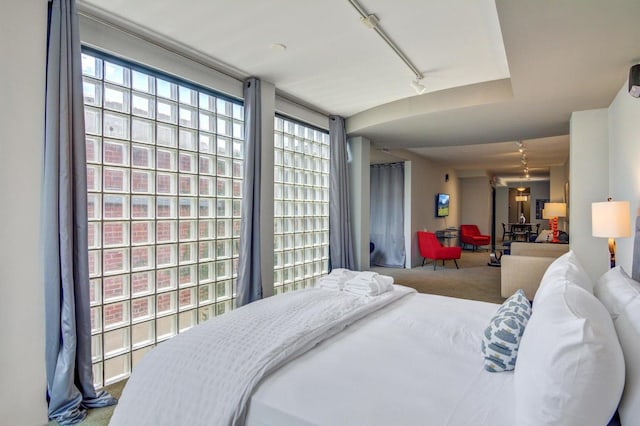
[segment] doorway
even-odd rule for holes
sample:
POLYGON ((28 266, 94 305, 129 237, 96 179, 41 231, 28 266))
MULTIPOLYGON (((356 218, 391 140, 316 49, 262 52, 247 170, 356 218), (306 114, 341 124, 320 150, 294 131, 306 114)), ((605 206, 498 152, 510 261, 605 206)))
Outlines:
POLYGON ((524 216, 524 223, 531 223, 531 191, 530 187, 521 187, 516 188, 509 188, 509 200, 508 219, 509 223, 517 223, 521 222, 521 216, 524 216))

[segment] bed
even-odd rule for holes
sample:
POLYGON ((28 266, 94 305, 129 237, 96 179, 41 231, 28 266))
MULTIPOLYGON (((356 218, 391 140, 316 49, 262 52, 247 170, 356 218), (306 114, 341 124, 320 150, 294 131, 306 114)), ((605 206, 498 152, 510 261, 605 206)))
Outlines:
POLYGON ((606 273, 595 283, 586 275, 574 253, 570 251, 550 265, 534 298, 528 321, 518 324, 517 362, 513 371, 487 372, 488 357, 483 352, 490 327, 508 311, 510 298, 502 305, 421 294, 396 284, 392 290, 375 297, 358 297, 344 292, 321 288, 301 290, 255 303, 198 326, 155 348, 135 367, 112 418, 111 425, 208 425, 212 424, 291 425, 606 425, 618 410, 623 425, 636 425, 640 416, 640 284, 619 267, 606 273))

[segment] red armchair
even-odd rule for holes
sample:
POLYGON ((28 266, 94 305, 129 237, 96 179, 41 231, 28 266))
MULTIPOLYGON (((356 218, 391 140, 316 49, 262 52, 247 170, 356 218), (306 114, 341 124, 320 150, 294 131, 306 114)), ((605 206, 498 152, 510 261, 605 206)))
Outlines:
POLYGON ((463 247, 465 244, 472 245, 474 251, 479 246, 489 245, 491 240, 490 235, 482 235, 476 225, 465 224, 467 225, 460 225, 460 241, 463 247))
POLYGON ((426 259, 433 259, 434 267, 434 271, 436 268, 436 260, 442 260, 444 268, 444 260, 454 260, 457 270, 458 268, 457 259, 460 259, 461 255, 461 247, 445 247, 439 242, 434 233, 418 231, 418 242, 420 253, 423 258, 423 267, 426 259))

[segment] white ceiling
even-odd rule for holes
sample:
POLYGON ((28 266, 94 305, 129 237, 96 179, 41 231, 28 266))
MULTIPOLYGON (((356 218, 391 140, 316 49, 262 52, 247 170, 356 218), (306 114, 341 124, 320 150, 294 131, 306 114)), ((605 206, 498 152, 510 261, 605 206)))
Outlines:
MULTIPOLYGON (((157 34, 156 40, 184 46, 186 54, 206 55, 223 71, 237 78, 255 76, 275 84, 279 94, 326 113, 346 116, 348 134, 366 136, 378 147, 407 148, 463 171, 478 166, 492 173, 506 173, 520 162, 505 154, 517 139, 533 146, 544 146, 537 161, 541 172, 567 158, 570 112, 608 106, 626 79, 629 67, 640 60, 640 1, 636 0, 407 0, 403 1, 359 0, 366 11, 379 17, 380 25, 424 75, 428 93, 418 96, 409 84, 414 77, 410 70, 372 30, 365 28, 348 0, 244 0, 240 1, 208 0, 77 0, 81 10, 129 28, 157 34), (270 48, 274 42, 288 46, 284 51, 270 48)), ((532 152, 530 166, 537 155, 532 152)))

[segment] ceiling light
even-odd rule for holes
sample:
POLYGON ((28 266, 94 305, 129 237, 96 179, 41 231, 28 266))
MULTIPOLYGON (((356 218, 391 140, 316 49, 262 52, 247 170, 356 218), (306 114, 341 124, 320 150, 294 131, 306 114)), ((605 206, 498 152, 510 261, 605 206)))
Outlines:
POLYGON ((418 80, 413 80, 410 84, 410 85, 416 92, 418 95, 425 93, 426 89, 426 87, 421 83, 422 79, 416 79, 418 80))

